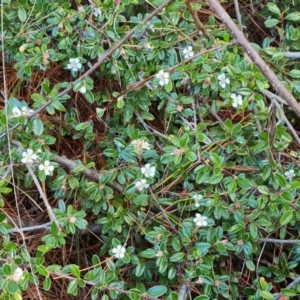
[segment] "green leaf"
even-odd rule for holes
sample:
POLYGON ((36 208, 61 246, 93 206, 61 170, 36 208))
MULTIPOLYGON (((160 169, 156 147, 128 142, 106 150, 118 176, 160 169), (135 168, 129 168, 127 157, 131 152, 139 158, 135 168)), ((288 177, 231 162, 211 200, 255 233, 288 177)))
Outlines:
POLYGON ((244 226, 244 224, 236 224, 234 225, 228 229, 228 232, 231 234, 236 233, 242 230, 244 226))
POLYGON ((18 9, 18 17, 21 22, 25 22, 27 17, 27 15, 26 11, 23 6, 20 6, 18 9))
POLYGON ((119 152, 117 150, 111 149, 107 149, 103 151, 103 154, 108 157, 117 157, 119 156, 119 152))
POLYGON ((223 174, 217 174, 213 175, 205 180, 205 183, 214 184, 218 184, 223 178, 223 174))
POLYGON ((173 88, 171 79, 166 86, 165 84, 165 88, 167 92, 171 92, 173 88))
POLYGON ((293 21, 299 21, 300 19, 300 12, 295 12, 288 14, 285 18, 285 19, 293 21))
POLYGON ((280 21, 276 19, 269 19, 265 21, 265 25, 268 29, 269 28, 276 26, 280 21))
POLYGON ((195 161, 197 160, 197 156, 193 151, 189 150, 185 152, 185 154, 187 158, 191 161, 195 161))
POLYGON ((264 299, 269 300, 273 300, 273 296, 270 292, 266 291, 261 291, 261 295, 264 299))
POLYGON ((7 118, 5 114, 2 114, 1 117, 1 125, 6 125, 7 123, 7 118))
POLYGON ((66 111, 65 107, 58 101, 55 101, 50 104, 56 109, 56 110, 64 112, 66 111))
POLYGON ((131 300, 140 300, 142 299, 140 295, 142 292, 140 290, 136 289, 132 288, 134 289, 130 289, 129 292, 130 292, 129 297, 131 300))
POLYGON ((271 2, 267 3, 267 5, 270 11, 278 15, 279 17, 280 15, 280 11, 277 5, 271 2))
POLYGON ((189 135, 185 133, 180 139, 179 142, 179 146, 182 148, 186 147, 188 143, 189 139, 189 135))
POLYGON ((232 180, 228 186, 227 188, 229 195, 234 195, 235 192, 237 187, 237 182, 234 180, 232 180))
POLYGON ((44 103, 45 101, 45 99, 43 95, 35 93, 36 94, 32 94, 31 97, 34 101, 40 103, 44 103))
POLYGON ((199 296, 193 299, 196 300, 209 300, 209 297, 204 295, 200 295, 202 296, 199 296))
POLYGON ((70 281, 67 288, 67 293, 72 295, 76 296, 78 291, 78 280, 76 279, 71 281, 70 281))
POLYGON ((182 261, 186 254, 182 252, 178 252, 180 253, 177 253, 171 256, 169 259, 171 262, 178 262, 182 261))
POLYGON ((74 276, 78 278, 80 278, 80 270, 78 266, 73 264, 71 266, 71 271, 74 276))
POLYGON ((261 185, 262 186, 258 186, 257 188, 260 193, 264 195, 270 195, 270 192, 267 186, 261 185))
POLYGON ((155 120, 155 119, 154 115, 148 112, 145 112, 145 111, 141 113, 141 115, 142 119, 151 121, 155 120))
POLYGON ((293 69, 295 70, 291 70, 288 74, 293 78, 300 78, 300 70, 293 69))
POLYGON ((87 90, 85 94, 84 95, 84 96, 89 103, 93 104, 95 101, 94 94, 89 90, 87 90))
POLYGON ((161 296, 166 293, 167 289, 167 287, 163 285, 157 285, 159 286, 155 286, 151 288, 147 291, 148 296, 151 297, 156 298, 161 296))
POLYGON ((32 123, 32 129, 35 134, 39 136, 43 134, 44 130, 44 125, 42 121, 40 119, 36 118, 35 118, 32 123))
POLYGON ((252 187, 253 185, 251 181, 249 179, 241 177, 238 177, 237 182, 238 186, 244 189, 248 189, 252 187))
POLYGON ((71 176, 70 178, 69 176, 68 183, 71 189, 74 189, 79 187, 79 181, 73 176, 71 176))
POLYGON ((17 282, 13 281, 15 280, 10 280, 7 285, 7 289, 10 294, 15 294, 18 290, 18 286, 17 282))
POLYGON ((8 264, 4 264, 3 267, 3 271, 6 276, 7 274, 7 276, 12 274, 11 266, 8 264))
POLYGON ((135 270, 135 275, 139 277, 142 276, 143 272, 144 274, 145 267, 145 263, 141 261, 140 261, 135 270))
POLYGON ((222 163, 221 159, 219 155, 215 153, 210 153, 210 158, 214 164, 219 165, 223 164, 222 163))
POLYGON ((281 187, 285 187, 287 183, 285 177, 279 173, 275 172, 277 173, 274 174, 275 180, 281 187))
POLYGON ((77 165, 77 166, 73 168, 71 172, 77 174, 75 173, 79 173, 85 169, 87 168, 83 165, 77 165))
POLYGON ((3 194, 7 194, 11 193, 12 189, 13 188, 5 187, 0 187, 0 193, 3 194))
POLYGON ((152 258, 156 256, 156 251, 153 249, 148 249, 143 251, 138 255, 145 258, 152 258))
POLYGON ((282 288, 281 291, 284 295, 291 297, 296 296, 298 294, 295 290, 287 288, 282 288))
POLYGON ((292 220, 293 216, 293 211, 291 210, 284 212, 280 219, 280 224, 282 225, 286 225, 292 220))
POLYGON ((255 266, 252 260, 246 260, 246 265, 248 269, 248 270, 253 271, 255 271, 255 266))
POLYGON ((51 286, 51 282, 50 278, 45 278, 43 284, 43 289, 46 291, 50 290, 51 286))
POLYGON ((255 241, 258 237, 258 229, 256 224, 255 223, 251 223, 250 228, 250 234, 251 236, 255 241))

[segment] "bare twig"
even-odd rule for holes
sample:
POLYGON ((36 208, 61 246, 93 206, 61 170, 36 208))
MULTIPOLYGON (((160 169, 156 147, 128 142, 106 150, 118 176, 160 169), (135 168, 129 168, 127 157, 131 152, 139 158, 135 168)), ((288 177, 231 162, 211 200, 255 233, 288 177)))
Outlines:
POLYGON ((135 114, 136 116, 143 126, 143 127, 153 134, 154 134, 169 141, 169 138, 165 135, 158 131, 146 124, 139 114, 136 112, 135 114))
POLYGON ((269 99, 273 99, 272 98, 277 100, 279 102, 283 104, 288 105, 286 101, 279 96, 267 90, 263 90, 263 91, 260 92, 269 98, 269 99))
POLYGON ((241 16, 239 6, 238 0, 234 0, 236 15, 239 26, 241 31, 243 31, 242 19, 241 16))
POLYGON ((177 231, 175 227, 172 222, 171 222, 169 218, 162 207, 161 206, 157 198, 154 194, 151 188, 149 188, 149 190, 151 194, 152 198, 155 202, 155 203, 158 207, 162 214, 164 218, 168 223, 173 230, 174 232, 178 232, 177 231))
POLYGON ((281 120, 284 121, 298 144, 299 146, 300 144, 300 139, 298 135, 293 127, 285 115, 282 108, 281 107, 277 102, 275 99, 271 99, 272 103, 274 104, 276 108, 279 113, 281 120))
POLYGON ((300 240, 285 240, 269 238, 259 238, 258 241, 261 242, 273 243, 282 244, 297 244, 299 243, 300 245, 300 240))
POLYGON ((183 281, 180 286, 178 290, 178 300, 186 300, 189 289, 188 291, 188 284, 187 286, 186 282, 183 281))
POLYGON ((25 164, 27 169, 33 180, 35 184, 44 203, 48 213, 49 217, 52 222, 55 222, 59 230, 60 226, 60 225, 56 218, 48 201, 47 197, 44 192, 35 174, 32 169, 31 165, 29 164, 25 164))
POLYGON ((210 35, 205 28, 205 27, 200 20, 198 16, 196 11, 193 8, 191 4, 191 0, 186 0, 185 2, 187 7, 193 18, 196 26, 198 28, 199 32, 202 32, 207 39, 210 39, 210 35))
POLYGON ((36 230, 42 230, 44 229, 49 230, 51 225, 51 222, 46 222, 48 223, 40 224, 33 226, 19 228, 15 228, 8 230, 8 233, 15 233, 31 231, 36 230))
POLYGON ((300 52, 283 52, 284 56, 288 58, 300 58, 300 52))
POLYGON ((279 92, 279 93, 293 110, 294 110, 297 115, 300 116, 300 105, 294 97, 285 87, 275 74, 265 62, 259 54, 250 44, 243 34, 237 27, 230 17, 219 2, 218 0, 207 0, 210 5, 234 36, 238 44, 242 46, 247 54, 248 54, 253 61, 255 65, 259 68, 262 73, 268 80, 275 90, 279 92))

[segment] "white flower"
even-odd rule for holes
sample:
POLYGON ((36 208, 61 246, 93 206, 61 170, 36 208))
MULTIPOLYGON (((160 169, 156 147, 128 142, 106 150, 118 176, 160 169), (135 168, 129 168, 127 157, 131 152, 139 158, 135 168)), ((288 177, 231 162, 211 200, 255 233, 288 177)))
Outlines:
POLYGON ((27 152, 23 152, 22 155, 22 160, 21 158, 22 163, 26 164, 27 163, 33 163, 33 161, 37 159, 37 155, 33 152, 33 150, 29 148, 28 150, 27 148, 27 152))
POLYGON ((147 164, 143 167, 141 169, 142 174, 146 175, 144 176, 147 177, 154 177, 155 175, 156 168, 155 167, 151 167, 151 166, 149 163, 147 164))
POLYGON ((102 12, 101 8, 94 8, 93 16, 94 15, 96 17, 101 17, 102 13, 102 12))
POLYGON ((22 105, 21 112, 22 110, 22 115, 27 116, 31 115, 34 111, 33 110, 28 108, 29 107, 23 106, 22 105))
POLYGON ((15 280, 13 281, 18 282, 22 279, 23 275, 23 270, 21 268, 17 267, 12 276, 12 280, 15 280))
POLYGON ((85 94, 87 89, 86 89, 85 85, 83 86, 79 89, 79 93, 80 92, 83 94, 85 94))
POLYGON ((191 46, 189 46, 183 50, 184 58, 187 59, 193 56, 194 56, 193 47, 191 46))
POLYGON ((45 164, 41 164, 40 163, 39 168, 40 171, 44 171, 46 175, 52 175, 52 173, 54 170, 54 166, 52 165, 50 165, 50 161, 47 160, 43 163, 45 164))
POLYGON ((146 179, 140 179, 142 180, 138 180, 135 184, 135 186, 136 190, 141 191, 144 189, 149 187, 149 184, 146 183, 146 179))
POLYGON ((115 255, 116 258, 120 258, 122 259, 125 255, 126 250, 124 246, 120 245, 116 246, 118 247, 112 249, 112 251, 115 255))
POLYGON ((79 70, 82 66, 82 64, 80 62, 79 58, 70 58, 69 60, 69 64, 67 66, 68 70, 69 68, 70 70, 75 72, 79 70))
POLYGON ((144 149, 149 150, 150 148, 150 147, 149 143, 143 140, 139 139, 135 140, 134 139, 131 143, 131 144, 134 148, 137 154, 141 154, 142 150, 144 149))
POLYGON ((18 117, 21 116, 21 111, 18 107, 14 107, 12 110, 12 114, 13 112, 14 117, 18 117))
POLYGON ((288 180, 290 180, 295 176, 294 171, 292 168, 291 170, 287 171, 284 173, 288 180))
POLYGON ((203 196, 200 194, 195 194, 195 196, 194 194, 192 198, 195 200, 195 206, 197 207, 201 206, 200 205, 199 201, 203 199, 203 196))
POLYGON ((204 216, 200 216, 202 215, 198 213, 196 213, 196 217, 192 220, 196 223, 197 226, 206 226, 208 224, 206 220, 208 218, 204 216))
POLYGON ((227 79, 224 73, 220 73, 222 74, 219 74, 217 78, 218 78, 219 82, 219 85, 223 88, 227 87, 226 86, 226 84, 230 84, 230 80, 228 77, 227 79))
POLYGON ((165 71, 161 70, 157 73, 159 74, 156 74, 156 78, 159 79, 159 83, 162 87, 163 86, 168 84, 170 80, 169 77, 169 73, 167 72, 163 72, 165 71))
POLYGON ((237 95, 234 93, 230 95, 232 96, 231 97, 233 100, 232 106, 236 108, 238 105, 242 105, 243 103, 242 97, 241 95, 237 95))

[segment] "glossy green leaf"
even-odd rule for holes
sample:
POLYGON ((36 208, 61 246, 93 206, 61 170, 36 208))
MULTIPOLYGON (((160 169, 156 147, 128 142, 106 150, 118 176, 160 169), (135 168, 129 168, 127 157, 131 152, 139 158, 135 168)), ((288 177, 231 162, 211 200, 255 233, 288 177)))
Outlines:
POLYGON ((148 296, 151 297, 156 298, 161 296, 166 293, 167 289, 167 287, 163 285, 156 285, 158 286, 154 286, 150 288, 147 292, 148 296))

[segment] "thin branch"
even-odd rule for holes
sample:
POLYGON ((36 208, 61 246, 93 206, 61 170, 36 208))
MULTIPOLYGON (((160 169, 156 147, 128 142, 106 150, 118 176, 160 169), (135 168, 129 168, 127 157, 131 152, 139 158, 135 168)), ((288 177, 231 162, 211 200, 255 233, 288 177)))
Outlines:
POLYGON ((31 231, 36 230, 45 230, 43 229, 49 230, 51 225, 51 222, 48 222, 46 223, 33 226, 18 228, 13 228, 8 230, 8 233, 15 233, 31 231))
POLYGON ((26 167, 34 182, 44 203, 48 213, 50 220, 56 223, 56 224, 59 230, 60 226, 60 225, 56 218, 48 201, 47 197, 44 192, 35 174, 32 169, 32 168, 30 164, 25 164, 26 167))
POLYGON ((280 115, 281 120, 285 122, 290 131, 294 137, 299 146, 300 144, 300 139, 298 135, 293 127, 285 115, 281 107, 277 102, 275 99, 271 99, 272 102, 275 106, 280 115))
POLYGON ((285 122, 290 131, 299 145, 300 145, 300 139, 297 133, 285 115, 283 110, 277 101, 278 101, 283 104, 286 104, 286 102, 280 97, 266 90, 262 91, 262 93, 270 99, 275 106, 280 115, 281 120, 285 122))
POLYGON ((273 98, 277 100, 279 102, 283 104, 288 105, 286 101, 279 96, 267 90, 264 90, 260 92, 269 98, 269 99, 273 98))
POLYGON ((189 292, 188 285, 187 286, 186 282, 183 281, 180 286, 178 290, 178 300, 186 300, 188 292, 189 292))
POLYGON ((242 28, 243 30, 242 20, 240 12, 238 0, 234 0, 236 15, 239 26, 241 31, 243 31, 242 28))
POLYGON ((300 58, 300 52, 283 52, 284 56, 288 58, 300 58))
POLYGON ((207 32, 205 27, 200 20, 198 16, 196 11, 193 8, 191 4, 191 0, 186 0, 185 2, 188 9, 194 20, 196 26, 199 31, 199 32, 203 33, 206 38, 209 39, 210 39, 210 34, 207 32))
POLYGON ((240 30, 237 27, 230 17, 219 2, 218 0, 207 0, 210 5, 234 36, 238 44, 242 46, 247 54, 248 54, 255 64, 273 87, 284 99, 288 104, 295 112, 300 117, 300 105, 294 97, 286 88, 276 75, 265 62, 259 54, 251 45, 240 30))
POLYGON ((261 242, 271 243, 284 244, 296 244, 300 243, 300 240, 283 240, 279 239, 265 238, 259 238, 258 241, 261 242))
POLYGON ((136 112, 135 114, 138 119, 146 130, 147 130, 153 134, 154 134, 169 141, 169 138, 165 135, 156 130, 148 125, 144 121, 138 113, 136 112))
POLYGON ((172 222, 171 222, 169 218, 160 204, 157 198, 154 194, 151 188, 149 188, 149 190, 151 194, 152 198, 155 202, 162 214, 164 218, 169 224, 171 228, 172 228, 174 232, 178 232, 177 231, 175 227, 172 222))

